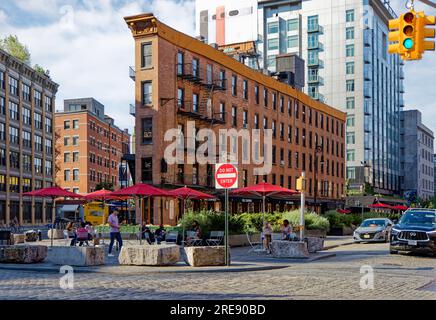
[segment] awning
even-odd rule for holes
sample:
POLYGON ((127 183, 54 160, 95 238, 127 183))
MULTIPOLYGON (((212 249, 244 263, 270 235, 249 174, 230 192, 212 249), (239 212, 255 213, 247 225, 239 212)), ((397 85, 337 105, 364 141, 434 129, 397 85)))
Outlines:
POLYGON ((61 211, 64 212, 74 212, 78 209, 79 205, 64 205, 61 207, 61 211))

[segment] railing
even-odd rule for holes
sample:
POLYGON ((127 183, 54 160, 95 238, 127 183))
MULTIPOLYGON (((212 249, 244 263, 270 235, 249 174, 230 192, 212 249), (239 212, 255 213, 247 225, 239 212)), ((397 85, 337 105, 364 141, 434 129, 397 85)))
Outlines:
POLYGON ((129 69, 129 76, 134 82, 136 79, 136 72, 133 66, 130 66, 129 69))
POLYGON ((317 32, 322 33, 324 32, 324 28, 321 25, 317 24, 312 24, 308 25, 307 33, 308 31, 308 33, 312 33, 317 32))
POLYGON ((324 66, 324 61, 318 58, 316 59, 312 59, 308 60, 308 64, 307 62, 308 67, 316 67, 323 68, 324 66))
POLYGON ((317 75, 309 75, 308 78, 308 83, 312 84, 315 83, 319 83, 320 85, 324 84, 324 80, 321 76, 317 75))
POLYGON ((324 49, 324 45, 320 42, 319 41, 314 43, 309 43, 308 45, 308 49, 311 50, 316 49, 320 51, 323 51, 324 49))
POLYGON ((216 90, 222 90, 220 91, 226 90, 227 86, 227 79, 221 79, 216 77, 214 73, 210 74, 205 68, 198 67, 194 70, 191 63, 185 63, 183 64, 176 64, 176 74, 178 78, 191 82, 198 85, 203 86, 209 89, 216 90))

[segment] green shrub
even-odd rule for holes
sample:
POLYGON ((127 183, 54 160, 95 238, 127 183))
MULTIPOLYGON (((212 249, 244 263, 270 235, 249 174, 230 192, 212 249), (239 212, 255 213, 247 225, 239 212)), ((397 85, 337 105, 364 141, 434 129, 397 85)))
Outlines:
MULTIPOLYGON (((204 210, 199 212, 187 212, 182 218, 179 223, 181 229, 185 228, 185 231, 190 229, 194 220, 197 220, 200 226, 203 236, 203 237, 207 237, 211 231, 225 231, 225 217, 224 213, 219 213, 212 211, 208 211, 204 210)), ((238 216, 233 215, 229 215, 229 234, 240 234, 244 232, 244 221, 238 216)))
MULTIPOLYGON (((319 230, 328 231, 330 227, 329 220, 324 217, 313 212, 305 212, 305 224, 307 230, 319 230)), ((300 225, 300 211, 298 210, 287 212, 282 213, 282 221, 287 219, 292 226, 296 227, 300 225)))

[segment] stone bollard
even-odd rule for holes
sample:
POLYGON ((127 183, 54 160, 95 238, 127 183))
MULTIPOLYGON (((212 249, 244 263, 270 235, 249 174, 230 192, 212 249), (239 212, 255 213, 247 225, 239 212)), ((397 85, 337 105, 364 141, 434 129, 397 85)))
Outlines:
POLYGON ((98 246, 91 247, 81 246, 55 246, 50 248, 48 258, 47 260, 52 263, 58 265, 84 266, 88 266, 105 265, 105 248, 98 246))
POLYGON ((306 242, 288 241, 272 241, 271 248, 272 254, 274 258, 309 258, 309 253, 306 242))
POLYGON ((225 266, 225 246, 221 246, 199 247, 193 246, 191 247, 184 247, 184 252, 183 256, 185 263, 189 265, 194 267, 209 266, 225 266))
POLYGON ((132 246, 123 246, 120 253, 119 258, 119 263, 122 265, 151 266, 160 266, 173 265, 177 263, 180 259, 180 251, 179 246, 175 245, 136 245, 132 246))
POLYGON ((41 262, 45 260, 47 256, 47 246, 35 245, 12 245, 10 246, 0 246, 0 263, 13 263, 22 264, 37 263, 41 262))

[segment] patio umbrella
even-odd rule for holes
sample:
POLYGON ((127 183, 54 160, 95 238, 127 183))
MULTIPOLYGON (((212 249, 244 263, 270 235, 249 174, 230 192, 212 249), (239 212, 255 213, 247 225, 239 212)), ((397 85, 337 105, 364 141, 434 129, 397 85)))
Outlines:
POLYGON ((263 221, 262 227, 264 224, 265 217, 264 219, 266 209, 265 208, 265 202, 267 196, 278 195, 292 195, 300 193, 294 190, 285 188, 267 183, 263 182, 256 185, 250 186, 243 188, 237 189, 231 192, 232 194, 241 195, 245 194, 249 194, 262 197, 263 205, 262 209, 263 211, 263 221))
POLYGON ((408 207, 403 205, 395 205, 397 206, 393 206, 392 209, 400 211, 404 211, 408 210, 408 207))
MULTIPOLYGON (((169 191, 168 190, 168 194, 181 199, 183 200, 184 207, 183 205, 184 210, 183 215, 185 214, 186 202, 187 199, 201 200, 202 199, 213 199, 217 198, 209 194, 205 193, 189 188, 186 186, 181 188, 180 188, 169 191)), ((182 239, 184 242, 184 225, 183 228, 182 235, 182 239)))
POLYGON ((382 203, 375 203, 377 204, 373 204, 368 206, 369 208, 382 209, 392 209, 394 208, 389 205, 382 203))
POLYGON ((57 186, 53 186, 55 187, 50 187, 32 191, 30 192, 23 193, 22 196, 39 197, 46 198, 50 198, 53 200, 52 217, 52 223, 51 242, 51 246, 53 246, 53 236, 54 224, 56 212, 55 199, 60 197, 81 198, 82 198, 82 196, 78 194, 71 192, 68 191, 57 186))
POLYGON ((337 212, 343 214, 347 214, 351 213, 351 211, 346 209, 338 209, 337 212))
MULTIPOLYGON (((136 197, 140 199, 143 199, 151 197, 160 197, 171 196, 167 192, 151 185, 140 183, 141 184, 136 184, 130 187, 125 188, 112 193, 110 194, 113 196, 125 196, 136 197)), ((143 221, 142 214, 142 210, 141 212, 141 227, 142 225, 143 221)), ((142 243, 142 237, 140 237, 140 243, 142 243)))
MULTIPOLYGON (((106 199, 107 200, 122 200, 122 197, 112 196, 112 191, 104 189, 102 189, 88 194, 84 196, 84 200, 91 201, 95 200, 100 201, 103 203, 103 210, 104 208, 106 199)), ((103 219, 102 223, 104 224, 104 213, 103 215, 103 219)))

